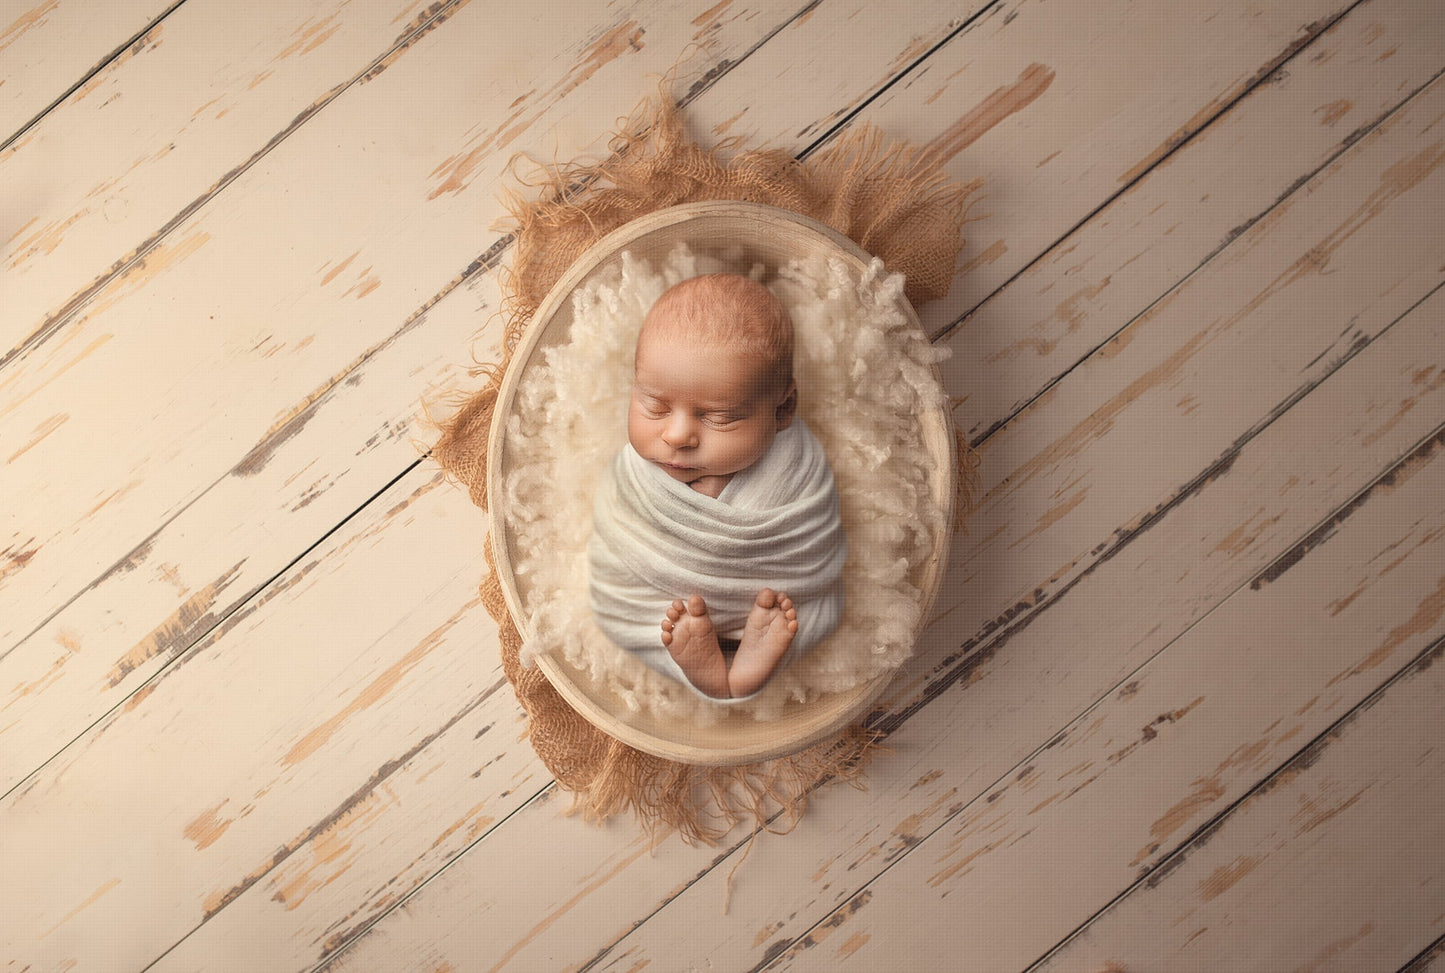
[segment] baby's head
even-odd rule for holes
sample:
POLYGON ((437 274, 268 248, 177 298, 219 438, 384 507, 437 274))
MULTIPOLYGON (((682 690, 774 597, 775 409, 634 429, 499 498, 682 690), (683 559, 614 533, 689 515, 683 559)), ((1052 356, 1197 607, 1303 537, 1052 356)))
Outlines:
POLYGON ((639 336, 628 424, 629 441, 642 457, 658 465, 676 480, 692 483, 705 477, 728 477, 751 466, 766 453, 776 434, 791 423, 796 406, 796 388, 792 376, 793 328, 786 309, 764 285, 737 274, 711 274, 685 280, 666 291, 647 314, 639 336))

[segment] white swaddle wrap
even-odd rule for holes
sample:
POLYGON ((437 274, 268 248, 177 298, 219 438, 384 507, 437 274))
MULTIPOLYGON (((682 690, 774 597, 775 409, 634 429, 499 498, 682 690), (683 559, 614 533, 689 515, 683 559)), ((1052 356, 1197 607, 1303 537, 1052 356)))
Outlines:
POLYGON ((673 600, 701 593, 720 637, 737 639, 761 588, 769 587, 793 597, 798 613, 798 632, 778 670, 829 634, 841 620, 843 604, 842 572, 847 550, 833 475, 821 445, 801 421, 796 420, 777 434, 767 453, 751 467, 734 475, 716 500, 697 492, 624 445, 597 491, 589 552, 591 607, 600 628, 615 643, 659 671, 690 685, 660 640, 661 622, 673 600))

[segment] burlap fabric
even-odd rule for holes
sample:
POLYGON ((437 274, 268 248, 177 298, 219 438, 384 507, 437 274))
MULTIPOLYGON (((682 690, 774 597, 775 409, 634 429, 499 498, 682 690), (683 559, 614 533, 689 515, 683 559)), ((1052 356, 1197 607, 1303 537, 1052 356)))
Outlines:
MULTIPOLYGON (((746 149, 734 139, 707 150, 688 137, 679 111, 666 99, 644 104, 611 141, 607 160, 546 167, 538 179, 522 180, 537 192, 533 200, 514 195, 508 202, 514 224, 510 270, 503 270, 504 361, 481 369, 489 381, 444 422, 432 455, 469 489, 472 500, 485 509, 487 438, 502 380, 518 342, 552 285, 591 243, 632 219, 668 206, 704 200, 746 200, 786 208, 829 224, 906 277, 906 295, 915 306, 946 294, 963 244, 961 232, 972 187, 954 183, 926 153, 885 139, 867 127, 803 162, 782 151, 746 149)), ((746 817, 762 823, 780 810, 795 822, 813 789, 828 778, 858 782, 877 736, 860 726, 796 755, 742 767, 706 768, 672 762, 630 748, 591 725, 563 700, 539 669, 519 665, 520 635, 506 608, 489 541, 485 549, 490 572, 480 587, 483 604, 498 622, 503 666, 529 719, 529 741, 560 785, 575 794, 575 809, 602 819, 631 808, 645 827, 671 826, 690 839, 712 840, 746 817)), ((971 453, 960 442, 961 488, 970 481, 971 453)), ((968 505, 964 495, 957 507, 960 518, 968 505)))

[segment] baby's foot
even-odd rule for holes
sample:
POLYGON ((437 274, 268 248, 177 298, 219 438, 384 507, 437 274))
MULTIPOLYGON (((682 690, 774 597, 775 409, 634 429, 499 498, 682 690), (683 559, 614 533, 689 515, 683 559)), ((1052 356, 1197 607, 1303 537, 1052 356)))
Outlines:
POLYGON ((703 693, 714 698, 727 698, 729 693, 727 664, 722 654, 717 635, 703 599, 694 593, 686 602, 681 599, 674 600, 662 623, 662 642, 690 682, 703 693))
POLYGON ((733 697, 745 696, 757 691, 768 679, 790 646, 798 628, 796 608, 789 595, 764 588, 759 592, 748 619, 729 676, 730 691, 733 697))

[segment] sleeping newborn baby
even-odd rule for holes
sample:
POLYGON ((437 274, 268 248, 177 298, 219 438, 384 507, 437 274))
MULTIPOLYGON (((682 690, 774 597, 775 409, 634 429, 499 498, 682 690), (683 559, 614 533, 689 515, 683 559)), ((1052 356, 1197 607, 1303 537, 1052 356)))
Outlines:
POLYGON ((820 444, 796 416, 797 391, 793 376, 793 331, 787 310, 765 286, 738 274, 710 274, 685 280, 666 291, 645 317, 637 343, 627 440, 597 493, 589 551, 591 603, 600 628, 619 646, 713 700, 742 699, 758 692, 774 672, 833 631, 842 615, 842 568, 847 552, 833 476, 820 444))

